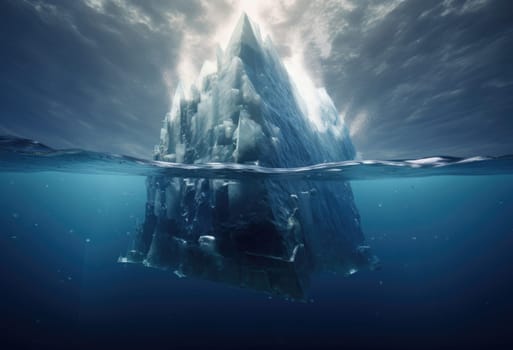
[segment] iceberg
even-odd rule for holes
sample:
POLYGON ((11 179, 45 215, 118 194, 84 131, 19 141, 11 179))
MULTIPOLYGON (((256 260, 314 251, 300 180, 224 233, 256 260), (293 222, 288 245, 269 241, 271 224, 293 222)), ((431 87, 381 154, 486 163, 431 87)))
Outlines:
MULTIPOLYGON (((377 260, 365 241, 350 184, 343 181, 284 181, 268 179, 199 179, 152 176, 147 178, 147 198, 145 218, 127 255, 119 260, 169 270, 180 276, 192 276, 254 289, 305 301, 311 274, 322 271, 338 272, 349 275, 362 268, 375 267, 377 260)), ((154 160, 190 164, 209 163, 229 163, 248 164, 276 168, 302 167, 320 163, 350 160, 356 155, 348 133, 333 103, 324 89, 317 89, 306 99, 281 60, 270 38, 262 39, 258 26, 243 13, 225 50, 218 48, 216 64, 205 63, 195 83, 177 88, 170 112, 166 115, 160 135, 160 144, 155 147, 154 160)))

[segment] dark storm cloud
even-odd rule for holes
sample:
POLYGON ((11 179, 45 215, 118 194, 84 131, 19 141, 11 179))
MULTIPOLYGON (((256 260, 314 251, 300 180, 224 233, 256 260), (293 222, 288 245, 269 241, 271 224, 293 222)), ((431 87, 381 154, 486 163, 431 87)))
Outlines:
MULTIPOLYGON (((174 1, 171 7, 169 2, 156 2, 46 1, 3 1, 1 5, 2 20, 0 26, 0 34, 3 50, 0 60, 2 72, 0 132, 38 139, 56 147, 78 147, 143 156, 147 157, 156 139, 161 121, 168 108, 169 93, 164 80, 164 69, 176 65, 182 38, 181 27, 173 28, 173 20, 182 17, 198 17, 203 10, 198 1, 174 1)), ((169 79, 173 81, 177 78, 171 70, 169 79)))
POLYGON ((169 95, 176 86, 179 74, 189 79, 198 71, 203 60, 215 58, 214 47, 219 29, 232 24, 229 20, 235 12, 245 9, 270 32, 283 58, 290 59, 299 53, 316 82, 325 86, 349 126, 357 149, 364 158, 396 158, 438 154, 460 155, 513 153, 513 105, 510 101, 513 91, 513 4, 508 0, 424 1, 376 0, 371 1, 331 0, 246 1, 241 5, 236 1, 172 1, 100 0, 66 1, 1 1, 0 38, 3 50, 0 60, 2 78, 0 101, 0 132, 38 139, 56 147, 79 147, 148 157, 157 139, 161 122, 169 107, 169 95))
MULTIPOLYGON (((513 4, 509 1, 362 1, 346 2, 347 7, 325 3, 319 11, 319 3, 307 2, 295 2, 297 17, 294 21, 310 21, 316 26, 325 26, 328 38, 323 38, 323 33, 311 35, 312 25, 300 27, 307 42, 310 67, 324 83, 352 130, 354 143, 365 158, 392 158, 439 154, 461 155, 513 153, 513 104, 510 99, 513 94, 513 4), (328 45, 329 53, 324 58, 314 54, 323 52, 323 46, 328 45), (312 12, 319 18, 323 18, 320 23, 311 20, 312 12)), ((285 27, 294 24, 290 22, 281 23, 285 27)))

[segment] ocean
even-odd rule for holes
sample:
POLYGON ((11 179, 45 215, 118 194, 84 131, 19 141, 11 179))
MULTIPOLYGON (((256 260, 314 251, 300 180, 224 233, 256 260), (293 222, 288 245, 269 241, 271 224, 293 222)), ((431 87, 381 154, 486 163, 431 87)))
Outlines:
POLYGON ((446 348, 512 348, 513 339, 513 157, 459 159, 440 157, 413 161, 333 163, 300 169, 272 169, 215 165, 179 168, 117 156, 90 153, 79 150, 48 154, 39 144, 11 141, 3 143, 0 155, 0 279, 1 341, 3 349, 114 348, 162 349, 193 348, 294 348, 379 349, 446 348), (349 276, 326 273, 313 276, 307 302, 300 302, 251 290, 195 278, 181 278, 170 271, 117 262, 129 249, 137 224, 143 220, 146 197, 145 177, 156 172, 178 177, 234 178, 239 181, 276 176, 276 181, 350 181, 366 239, 380 260, 381 270, 363 270, 349 276))

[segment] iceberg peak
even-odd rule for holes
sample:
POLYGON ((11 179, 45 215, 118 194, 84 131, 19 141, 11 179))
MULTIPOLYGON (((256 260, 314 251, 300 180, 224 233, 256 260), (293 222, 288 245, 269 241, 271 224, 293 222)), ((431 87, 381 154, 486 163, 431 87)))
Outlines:
POLYGON ((250 54, 254 54, 261 51, 260 33, 258 27, 252 23, 250 19, 246 13, 243 12, 231 36, 226 52, 229 57, 237 56, 243 59, 250 54))

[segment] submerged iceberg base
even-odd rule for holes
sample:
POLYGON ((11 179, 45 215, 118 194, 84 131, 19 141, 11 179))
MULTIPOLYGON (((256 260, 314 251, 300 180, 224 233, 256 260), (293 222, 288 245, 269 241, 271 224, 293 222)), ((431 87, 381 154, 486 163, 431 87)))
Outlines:
MULTIPOLYGON (((338 272, 349 275, 362 268, 375 268, 378 260, 371 254, 368 246, 349 240, 351 226, 347 226, 344 233, 332 229, 332 220, 343 222, 348 220, 355 221, 354 211, 349 209, 336 215, 330 206, 329 196, 349 194, 343 183, 291 183, 272 181, 235 181, 204 179, 181 179, 161 177, 150 177, 147 181, 148 198, 144 224, 138 228, 137 235, 128 254, 118 260, 123 263, 138 263, 151 267, 173 271, 179 277, 190 276, 257 290, 297 300, 306 300, 311 273, 322 271, 338 272), (325 208, 325 217, 314 208, 325 208), (281 203, 278 211, 271 211, 277 203, 281 203), (248 196, 234 196, 234 192, 248 196), (307 186, 310 191, 300 191, 307 186), (337 193, 327 192, 336 189, 337 193)), ((343 225, 337 225, 338 229, 344 229, 343 225)))
POLYGON ((135 250, 131 250, 126 257, 120 258, 120 262, 133 263, 141 263, 147 266, 172 270, 179 277, 189 276, 237 286, 289 297, 298 300, 305 300, 308 281, 308 268, 305 255, 304 247, 300 245, 297 246, 293 255, 287 259, 279 257, 260 255, 247 252, 231 257, 224 256, 213 251, 205 250, 201 245, 174 237, 164 236, 157 238, 167 251, 169 255, 166 260, 156 263, 144 258, 142 254, 135 250))

